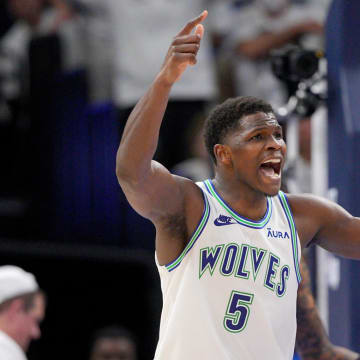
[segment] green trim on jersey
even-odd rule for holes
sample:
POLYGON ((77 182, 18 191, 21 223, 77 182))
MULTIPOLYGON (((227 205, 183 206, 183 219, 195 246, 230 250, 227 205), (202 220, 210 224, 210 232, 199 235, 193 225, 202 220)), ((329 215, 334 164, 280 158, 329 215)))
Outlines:
POLYGON ((202 232, 206 225, 209 217, 210 209, 210 208, 207 197, 205 194, 203 194, 205 207, 202 217, 199 224, 196 229, 187 245, 183 251, 179 256, 177 259, 170 263, 165 266, 166 268, 169 272, 175 269, 181 262, 185 256, 190 250, 202 232))
POLYGON ((294 261, 295 270, 298 281, 298 283, 300 283, 302 278, 301 275, 300 271, 299 256, 298 251, 297 232, 295 224, 289 205, 285 194, 281 191, 279 191, 278 195, 284 210, 289 223, 291 235, 292 244, 294 261))
POLYGON ((207 189, 210 193, 220 204, 238 223, 252 228, 260 229, 266 226, 270 219, 272 214, 272 201, 270 197, 267 197, 267 210, 265 215, 263 219, 259 221, 253 221, 249 219, 246 219, 237 214, 234 210, 229 207, 221 197, 217 193, 211 181, 209 179, 204 181, 205 185, 207 189))

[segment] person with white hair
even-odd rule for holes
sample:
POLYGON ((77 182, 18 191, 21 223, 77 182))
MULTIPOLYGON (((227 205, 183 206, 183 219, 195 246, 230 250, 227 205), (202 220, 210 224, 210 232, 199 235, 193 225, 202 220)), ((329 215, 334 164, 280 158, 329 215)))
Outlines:
POLYGON ((27 359, 25 354, 32 340, 40 338, 41 334, 40 325, 45 315, 45 296, 43 292, 39 287, 34 275, 16 266, 8 265, 4 266, 0 266, 0 360, 25 360, 27 359))

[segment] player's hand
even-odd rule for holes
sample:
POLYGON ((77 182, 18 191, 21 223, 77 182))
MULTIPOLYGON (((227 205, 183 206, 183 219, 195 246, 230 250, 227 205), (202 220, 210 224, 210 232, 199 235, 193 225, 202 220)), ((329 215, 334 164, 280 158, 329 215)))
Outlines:
POLYGON ((358 360, 360 359, 359 354, 352 351, 346 348, 339 346, 335 346, 331 344, 331 346, 325 350, 323 351, 317 351, 313 352, 310 354, 301 354, 301 359, 304 360, 358 360))
POLYGON ((197 61, 196 56, 200 47, 200 43, 204 33, 204 28, 201 23, 207 16, 207 11, 205 10, 196 18, 188 22, 178 34, 174 38, 170 46, 159 74, 157 78, 169 85, 173 84, 178 81, 188 65, 195 65, 197 61))
POLYGON ((346 348, 339 346, 334 346, 334 351, 336 355, 336 357, 334 357, 334 359, 339 360, 356 360, 360 358, 359 354, 352 351, 346 348))
POLYGON ((296 25, 298 33, 301 34, 313 33, 314 34, 322 34, 324 30, 324 29, 323 25, 316 21, 310 20, 306 21, 305 21, 296 25))

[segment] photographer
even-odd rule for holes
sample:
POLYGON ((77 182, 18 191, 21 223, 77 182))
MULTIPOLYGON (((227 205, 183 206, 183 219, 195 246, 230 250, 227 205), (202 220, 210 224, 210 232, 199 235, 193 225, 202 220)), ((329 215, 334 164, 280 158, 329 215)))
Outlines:
POLYGON ((235 53, 233 65, 236 95, 248 95, 260 97, 270 102, 276 107, 283 105, 286 101, 288 96, 285 86, 272 74, 270 59, 270 54, 273 50, 278 49, 290 44, 296 44, 308 49, 317 49, 322 48, 323 40, 323 22, 326 14, 327 6, 318 2, 296 4, 288 0, 256 0, 249 5, 247 1, 235 2, 231 9, 228 5, 227 18, 224 4, 222 21, 228 23, 228 45, 235 53))

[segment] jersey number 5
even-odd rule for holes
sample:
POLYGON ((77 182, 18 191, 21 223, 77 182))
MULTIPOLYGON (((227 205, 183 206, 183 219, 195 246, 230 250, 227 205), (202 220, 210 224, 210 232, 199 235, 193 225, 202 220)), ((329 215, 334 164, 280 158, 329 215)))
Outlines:
POLYGON ((248 305, 252 305, 254 294, 244 293, 233 290, 230 297, 227 308, 223 323, 226 330, 235 333, 242 331, 246 327, 247 323, 250 313, 250 309, 248 305))

